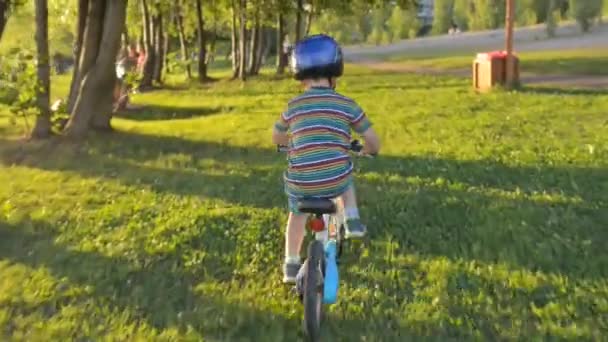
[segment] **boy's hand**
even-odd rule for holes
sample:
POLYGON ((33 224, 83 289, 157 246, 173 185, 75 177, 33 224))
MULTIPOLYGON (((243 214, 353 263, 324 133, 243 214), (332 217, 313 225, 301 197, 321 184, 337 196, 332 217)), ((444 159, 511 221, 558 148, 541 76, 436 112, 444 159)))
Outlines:
POLYGON ((273 129, 272 140, 274 144, 279 145, 288 145, 289 143, 289 138, 287 132, 283 132, 279 131, 276 127, 274 128, 273 129))

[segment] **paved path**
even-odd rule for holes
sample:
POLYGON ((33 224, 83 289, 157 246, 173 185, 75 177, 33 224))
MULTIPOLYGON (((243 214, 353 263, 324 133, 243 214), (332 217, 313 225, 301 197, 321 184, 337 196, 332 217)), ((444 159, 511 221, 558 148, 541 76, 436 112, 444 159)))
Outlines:
MULTIPOLYGON (((465 77, 471 77, 471 69, 439 70, 383 61, 384 57, 392 55, 410 56, 457 54, 469 54, 473 56, 478 52, 498 49, 502 49, 504 38, 504 30, 491 30, 493 31, 471 32, 451 36, 447 35, 400 41, 391 45, 379 46, 361 45, 344 47, 345 57, 347 61, 363 65, 379 70, 398 72, 412 72, 439 75, 449 75, 465 77)), ((576 24, 567 23, 557 28, 557 38, 547 39, 544 25, 539 25, 516 29, 514 36, 515 51, 542 51, 593 48, 608 48, 608 23, 593 28, 592 33, 582 34, 576 24)), ((537 75, 524 73, 521 77, 522 81, 527 84, 545 84, 594 88, 608 88, 608 76, 572 75, 537 75)))

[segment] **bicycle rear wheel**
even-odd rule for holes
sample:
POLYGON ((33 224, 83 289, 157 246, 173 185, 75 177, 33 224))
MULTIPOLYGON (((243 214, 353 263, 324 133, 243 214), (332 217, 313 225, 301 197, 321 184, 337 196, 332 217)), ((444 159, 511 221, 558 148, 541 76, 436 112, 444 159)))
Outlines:
POLYGON ((311 341, 318 341, 320 335, 320 331, 322 316, 323 290, 323 271, 325 266, 324 249, 320 241, 314 240, 308 245, 307 266, 305 271, 304 284, 304 329, 307 336, 311 341))

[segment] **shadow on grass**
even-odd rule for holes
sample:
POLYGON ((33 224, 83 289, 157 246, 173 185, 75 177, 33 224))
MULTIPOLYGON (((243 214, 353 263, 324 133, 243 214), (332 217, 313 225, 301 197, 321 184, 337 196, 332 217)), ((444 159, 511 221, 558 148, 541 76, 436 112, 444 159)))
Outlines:
POLYGON ((231 108, 215 107, 189 107, 173 106, 151 105, 147 105, 143 106, 137 106, 136 108, 127 110, 120 111, 114 116, 131 120, 144 121, 162 120, 185 119, 208 116, 217 114, 231 110, 231 108))
MULTIPOLYGON (((21 310, 27 310, 26 315, 35 312, 42 313, 49 319, 66 306, 74 308, 81 306, 86 310, 99 310, 105 312, 104 306, 110 306, 109 312, 129 312, 131 319, 146 323, 161 330, 176 328, 184 334, 193 329, 200 339, 257 341, 262 333, 265 341, 296 341, 302 338, 300 318, 293 319, 266 310, 254 308, 250 303, 225 299, 222 295, 226 289, 213 277, 218 274, 218 264, 206 256, 201 262, 186 264, 185 252, 201 251, 207 256, 229 255, 235 260, 228 245, 212 245, 204 240, 210 237, 202 235, 166 254, 150 256, 141 250, 126 257, 110 257, 94 251, 83 251, 66 243, 59 243, 53 227, 44 222, 36 221, 20 222, 12 225, 0 219, 0 260, 5 259, 12 263, 21 263, 33 268, 45 267, 57 279, 67 278, 69 285, 86 286, 88 290, 78 294, 57 293, 62 299, 44 302, 35 307, 19 308, 19 302, 11 302, 10 309, 18 318, 21 310), (209 290, 198 286, 207 282, 219 287, 209 290)), ((388 340, 399 341, 397 337, 412 336, 406 329, 397 328, 393 330, 369 329, 369 322, 354 320, 339 320, 331 322, 348 330, 336 333, 333 340, 347 340, 364 335, 373 340, 388 340)), ((10 313, 5 319, 8 336, 14 327, 10 313)), ((282 285, 277 291, 284 293, 287 300, 297 301, 282 285)), ((74 331, 72 337, 82 335, 84 331, 74 331)), ((94 324, 98 325, 103 317, 97 317, 94 324)), ((101 338, 104 336, 81 336, 88 338, 101 338)), ((112 331, 112 326, 100 331, 112 331)), ((242 277, 241 282, 253 281, 242 277)), ((238 279, 238 275, 231 275, 233 280, 238 279)))
MULTIPOLYGON (((494 262, 502 261, 529 269, 585 278, 601 277, 608 268, 608 257, 602 249, 608 239, 602 223, 608 221, 605 205, 608 182, 608 170, 601 168, 538 166, 514 167, 488 160, 465 161, 427 156, 403 157, 383 156, 371 162, 357 161, 357 169, 377 172, 379 177, 367 177, 357 181, 360 205, 372 227, 372 235, 388 233, 394 236, 402 245, 425 254, 494 262)), ((254 147, 237 147, 219 143, 196 141, 173 137, 117 132, 92 139, 83 145, 74 147, 43 145, 37 149, 5 141, 1 145, 14 147, 3 149, 2 162, 6 165, 22 165, 46 170, 75 172, 83 176, 119 181, 128 186, 148 187, 160 193, 206 197, 249 208, 276 208, 285 206, 281 177, 285 163, 284 156, 269 149, 254 147)))
MULTIPOLYGON (((95 307, 108 303, 114 309, 130 312, 152 326, 162 329, 177 327, 183 332, 190 326, 206 338, 224 339, 236 336, 252 339, 258 331, 268 331, 271 337, 274 329, 289 334, 290 339, 297 338, 297 323, 277 315, 255 309, 243 303, 232 303, 206 293, 196 293, 195 288, 199 283, 208 280, 204 275, 217 274, 217 263, 206 259, 188 270, 184 265, 184 258, 181 253, 187 248, 198 249, 207 255, 226 253, 213 248, 200 237, 188 245, 182 246, 170 254, 156 256, 142 255, 133 260, 106 256, 95 252, 83 252, 55 242, 52 228, 40 222, 30 222, 34 227, 36 232, 28 231, 22 226, 12 226, 4 222, 0 222, 0 258, 25 264, 31 267, 46 267, 57 278, 67 277, 72 284, 90 286, 95 307)), ((58 311, 58 307, 38 309, 50 312, 58 311)), ((85 298, 72 298, 73 302, 82 302, 85 298)), ((75 304, 67 302, 62 305, 75 304)))

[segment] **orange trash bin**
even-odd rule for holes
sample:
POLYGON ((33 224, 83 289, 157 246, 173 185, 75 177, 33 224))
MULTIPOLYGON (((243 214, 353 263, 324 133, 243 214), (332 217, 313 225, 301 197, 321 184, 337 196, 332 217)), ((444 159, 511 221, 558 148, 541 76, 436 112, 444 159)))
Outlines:
MULTIPOLYGON (((491 90, 496 84, 504 85, 506 81, 506 63, 507 55, 505 51, 492 51, 494 52, 480 53, 478 54, 473 62, 473 86, 475 90, 483 92, 491 90)), ((514 76, 516 84, 519 80, 519 62, 517 57, 513 54, 514 62, 514 76)))

